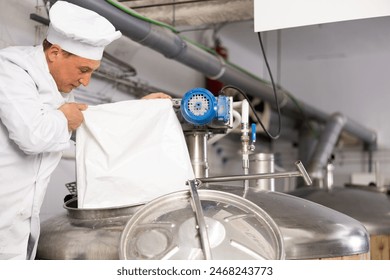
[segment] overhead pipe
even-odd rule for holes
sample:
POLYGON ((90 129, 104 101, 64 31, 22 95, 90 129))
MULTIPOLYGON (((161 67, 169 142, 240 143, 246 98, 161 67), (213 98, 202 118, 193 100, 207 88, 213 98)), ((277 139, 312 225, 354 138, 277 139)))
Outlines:
MULTIPOLYGON (((222 59, 194 45, 189 44, 178 35, 167 29, 129 15, 125 12, 113 6, 105 0, 69 0, 67 1, 88 9, 93 10, 105 17, 119 30, 127 37, 162 54, 166 57, 178 61, 185 65, 202 73, 212 79, 218 80, 225 84, 231 84, 244 90, 250 95, 259 97, 271 104, 275 102, 272 88, 268 85, 255 77, 228 64, 222 59)), ((283 105, 282 112, 292 118, 300 119, 303 113, 305 117, 322 123, 327 121, 329 115, 301 101, 291 100, 288 93, 282 90, 277 91, 279 99, 283 105)), ((347 118, 344 126, 344 130, 362 141, 370 149, 376 149, 377 136, 375 132, 347 118)))
POLYGON ((314 180, 320 181, 324 179, 324 170, 330 158, 338 140, 342 130, 346 122, 345 116, 340 113, 333 113, 329 118, 321 134, 313 155, 308 166, 307 171, 314 180))

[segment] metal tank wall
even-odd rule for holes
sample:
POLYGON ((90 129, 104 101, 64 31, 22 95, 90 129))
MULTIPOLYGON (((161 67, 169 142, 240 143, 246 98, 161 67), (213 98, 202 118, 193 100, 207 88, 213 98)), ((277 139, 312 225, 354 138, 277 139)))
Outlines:
POLYGON ((325 206, 345 214, 357 220, 362 223, 369 233, 370 237, 370 258, 374 260, 382 259, 386 260, 390 260, 390 221, 388 218, 390 211, 390 197, 387 188, 365 187, 352 186, 348 187, 339 187, 335 186, 330 189, 315 187, 310 188, 306 187, 302 187, 289 193, 290 194, 325 206))

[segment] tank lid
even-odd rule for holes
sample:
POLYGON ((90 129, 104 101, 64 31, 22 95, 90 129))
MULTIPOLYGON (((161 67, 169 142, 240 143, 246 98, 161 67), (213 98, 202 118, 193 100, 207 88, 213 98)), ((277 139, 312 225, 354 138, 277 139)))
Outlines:
MULTIPOLYGON (((212 259, 285 259, 283 240, 279 230, 273 219, 261 208, 249 201, 233 194, 212 190, 198 190, 199 198, 205 220, 212 259)), ((198 232, 196 218, 191 205, 191 195, 189 191, 180 191, 160 197, 148 203, 130 219, 122 233, 120 245, 120 259, 205 259, 198 232)))

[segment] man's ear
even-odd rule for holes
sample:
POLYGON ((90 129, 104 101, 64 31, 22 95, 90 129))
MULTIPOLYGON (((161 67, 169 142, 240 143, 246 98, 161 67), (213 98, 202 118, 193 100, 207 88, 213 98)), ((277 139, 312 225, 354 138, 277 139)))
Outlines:
POLYGON ((61 53, 62 50, 60 46, 55 44, 54 44, 46 51, 47 53, 48 60, 51 62, 53 62, 58 59, 58 57, 61 53))

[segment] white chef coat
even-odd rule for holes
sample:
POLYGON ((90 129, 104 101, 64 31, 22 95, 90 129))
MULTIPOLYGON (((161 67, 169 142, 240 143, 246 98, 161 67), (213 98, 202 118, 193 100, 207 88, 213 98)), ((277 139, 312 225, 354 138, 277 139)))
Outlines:
POLYGON ((70 136, 65 115, 56 109, 66 102, 73 101, 73 96, 68 94, 66 99, 58 90, 55 82, 49 71, 42 45, 35 47, 10 47, 0 51, 0 211, 0 259, 34 259, 39 233, 39 212, 51 174, 58 164, 62 155, 62 151, 68 149, 70 136))

